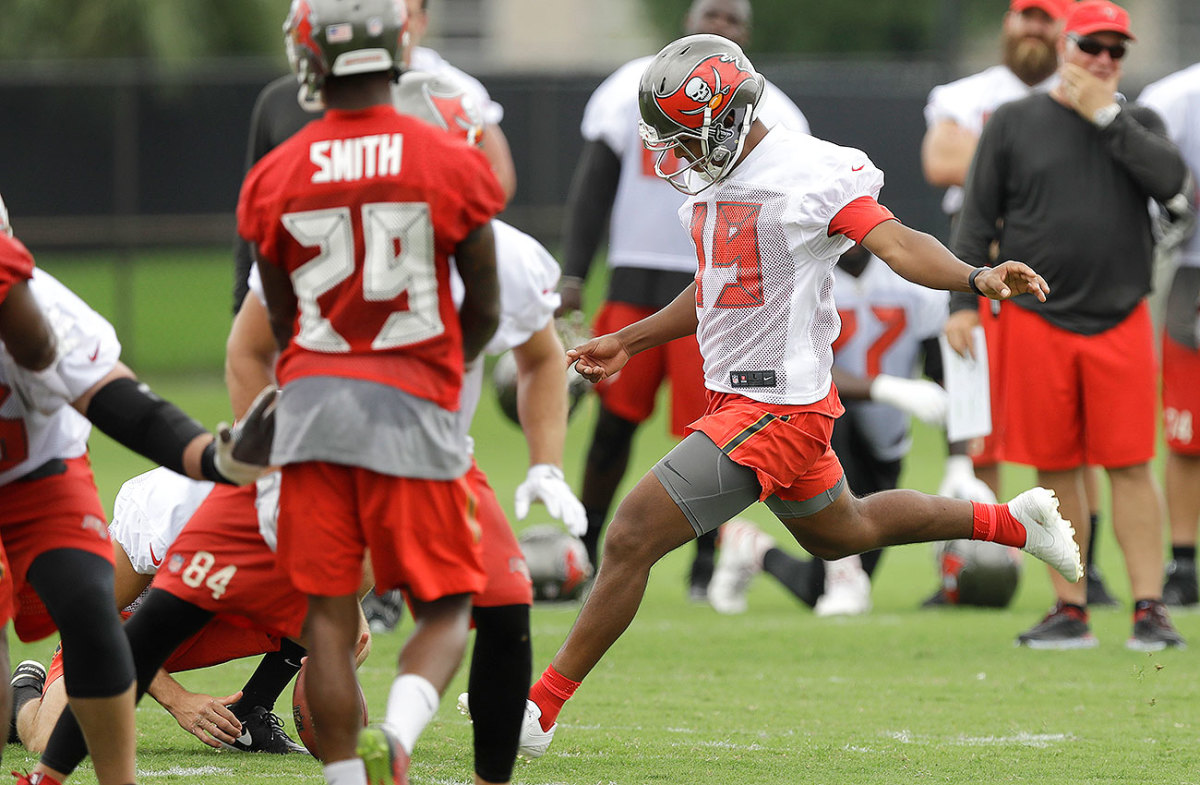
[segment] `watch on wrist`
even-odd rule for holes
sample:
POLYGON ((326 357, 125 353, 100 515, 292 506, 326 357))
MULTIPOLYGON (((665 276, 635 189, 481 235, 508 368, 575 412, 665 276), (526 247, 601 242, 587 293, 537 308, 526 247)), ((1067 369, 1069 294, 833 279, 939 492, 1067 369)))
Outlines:
POLYGON ((1097 127, 1104 128, 1112 123, 1121 111, 1121 107, 1119 103, 1113 102, 1095 111, 1092 116, 1092 121, 1097 127))

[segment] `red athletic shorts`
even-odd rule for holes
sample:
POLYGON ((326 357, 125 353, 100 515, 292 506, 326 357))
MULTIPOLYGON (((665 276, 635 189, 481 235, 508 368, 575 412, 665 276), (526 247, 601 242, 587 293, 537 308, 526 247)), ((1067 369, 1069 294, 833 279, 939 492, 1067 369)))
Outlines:
POLYGON ((1096 335, 1082 335, 1057 328, 1033 312, 1019 307, 1007 307, 1000 323, 1002 361, 1008 370, 1003 379, 1003 395, 1006 401, 1001 459, 1049 471, 1063 471, 1087 464, 1113 468, 1142 464, 1154 457, 1156 436, 1157 372, 1153 331, 1148 308, 1144 301, 1117 326, 1096 335))
POLYGON ((478 501, 478 521, 481 528, 482 554, 487 583, 483 590, 474 597, 473 605, 477 607, 493 607, 522 604, 531 605, 533 600, 531 578, 525 559, 511 527, 483 471, 473 462, 465 478, 478 501))
POLYGON ((12 574, 2 543, 0 543, 0 628, 12 620, 14 599, 12 574))
MULTIPOLYGON (((671 396, 671 432, 678 437, 686 436, 688 424, 701 416, 705 412, 707 400, 702 359, 695 335, 678 339, 635 355, 616 376, 598 383, 596 390, 606 408, 621 418, 637 423, 645 421, 653 413, 659 388, 665 379, 670 378, 671 396)), ((594 332, 598 335, 612 333, 655 313, 657 309, 607 301, 595 317, 594 332)))
POLYGON ((807 501, 832 488, 844 475, 843 469, 830 444, 834 422, 845 410, 833 385, 823 400, 803 405, 769 405, 735 394, 709 391, 709 406, 704 416, 690 424, 690 430, 703 432, 733 461, 754 470, 762 488, 760 502, 773 495, 788 501, 807 501))
POLYGON ((1172 451, 1187 455, 1200 455, 1200 435, 1195 432, 1200 423, 1200 352, 1176 342, 1164 332, 1162 342, 1163 381, 1162 390, 1165 435, 1168 446, 1172 451))
POLYGON ((479 593, 486 584, 476 512, 478 504, 465 479, 438 481, 384 475, 362 468, 319 462, 288 463, 282 470, 277 557, 297 589, 312 596, 342 596, 356 593, 361 583, 363 551, 369 546, 377 591, 400 588, 419 601, 431 601, 448 595, 479 593))
POLYGON ((982 467, 993 466, 999 462, 1000 444, 1005 420, 1003 413, 1004 396, 1002 383, 1003 371, 998 343, 1000 321, 1006 313, 1018 307, 1010 305, 1002 306, 1000 315, 993 313, 993 301, 981 297, 979 305, 979 319, 984 332, 988 355, 990 402, 992 417, 992 433, 972 443, 972 456, 975 466, 982 467))
MULTIPOLYGON (((167 672, 172 673, 208 667, 244 657, 254 656, 278 650, 281 644, 281 638, 231 623, 218 618, 213 620, 202 630, 183 643, 167 661, 164 667, 167 672)), ((47 672, 47 676, 43 689, 44 695, 53 682, 62 677, 62 658, 61 645, 56 648, 47 672)), ((122 614, 127 618, 129 614, 122 614)))
POLYGON ((67 469, 64 473, 25 482, 15 481, 0 487, 0 538, 11 570, 16 632, 22 641, 38 640, 56 632, 56 627, 33 588, 26 581, 26 574, 33 561, 44 552, 59 549, 79 549, 99 556, 112 565, 113 557, 106 521, 87 456, 66 460, 67 469))
POLYGON ((239 488, 218 484, 194 513, 167 552, 151 585, 210 612, 234 624, 262 630, 276 636, 295 637, 299 635, 307 613, 308 597, 294 588, 259 532, 255 500, 256 488, 253 484, 239 488))

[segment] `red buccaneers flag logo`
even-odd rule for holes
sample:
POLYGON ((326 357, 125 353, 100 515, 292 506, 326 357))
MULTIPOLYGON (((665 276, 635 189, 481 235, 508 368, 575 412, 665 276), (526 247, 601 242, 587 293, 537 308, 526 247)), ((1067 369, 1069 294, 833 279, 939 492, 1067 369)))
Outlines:
POLYGON ((706 110, 711 110, 711 116, 717 116, 731 95, 746 81, 754 78, 754 73, 739 67, 736 56, 725 54, 710 56, 699 62, 675 89, 667 94, 655 93, 655 100, 667 117, 687 128, 698 129, 703 125, 706 110))
POLYGON ((307 0, 302 0, 295 4, 290 27, 293 45, 299 48, 305 48, 317 56, 322 55, 322 49, 313 36, 314 30, 312 22, 312 10, 307 0))
POLYGON ((441 118, 447 130, 454 136, 465 139, 471 144, 477 144, 482 130, 481 123, 477 121, 478 113, 471 98, 462 92, 438 93, 428 90, 427 94, 434 108, 441 118))

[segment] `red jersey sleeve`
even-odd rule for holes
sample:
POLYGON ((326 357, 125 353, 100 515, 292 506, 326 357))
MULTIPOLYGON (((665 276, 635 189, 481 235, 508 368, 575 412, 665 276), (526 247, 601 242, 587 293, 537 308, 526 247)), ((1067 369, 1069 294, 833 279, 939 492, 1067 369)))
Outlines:
POLYGON ((505 195, 484 154, 476 148, 455 141, 455 146, 466 150, 454 150, 456 165, 446 168, 454 173, 455 181, 449 191, 458 203, 453 210, 441 212, 437 229, 456 244, 476 228, 488 222, 505 207, 505 195), (467 153, 458 157, 461 152, 467 153))
POLYGON ((14 284, 30 279, 33 273, 34 261, 30 253, 20 241, 5 234, 0 233, 0 303, 4 300, 14 284))
POLYGON ((872 230, 882 222, 895 219, 893 213, 870 196, 862 196, 845 205, 831 220, 828 231, 828 235, 841 234, 857 243, 861 243, 862 239, 872 230))

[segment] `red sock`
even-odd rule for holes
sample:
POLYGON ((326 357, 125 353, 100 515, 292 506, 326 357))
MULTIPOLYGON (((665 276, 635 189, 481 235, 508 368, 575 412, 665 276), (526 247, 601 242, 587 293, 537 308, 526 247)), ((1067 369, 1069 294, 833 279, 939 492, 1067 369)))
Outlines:
POLYGON ((1025 525, 1012 515, 1006 504, 992 504, 972 502, 974 527, 971 538, 977 540, 995 541, 1001 544, 1022 548, 1026 544, 1027 536, 1025 525))
POLYGON ((531 688, 529 697, 541 710, 540 724, 543 731, 548 731, 554 724, 564 704, 573 694, 580 684, 561 675, 550 665, 540 678, 531 688))

